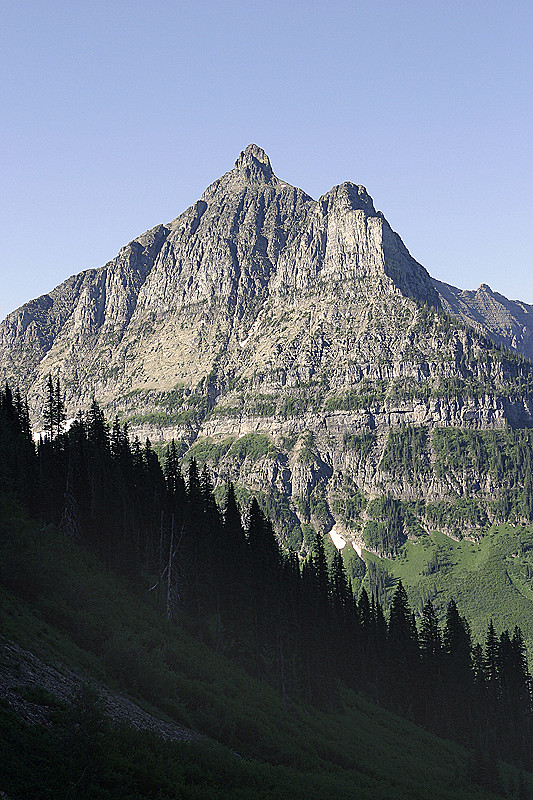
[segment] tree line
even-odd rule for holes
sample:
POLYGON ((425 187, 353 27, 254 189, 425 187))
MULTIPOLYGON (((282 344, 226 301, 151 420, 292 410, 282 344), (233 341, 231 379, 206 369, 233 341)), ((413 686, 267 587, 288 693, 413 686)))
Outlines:
POLYGON ((168 445, 163 465, 148 440, 142 445, 117 418, 109 426, 96 400, 65 429, 60 385, 49 380, 45 411, 46 433, 34 443, 25 400, 7 385, 0 392, 0 490, 16 493, 32 515, 61 528, 65 536, 98 554, 103 561, 153 597, 162 614, 193 632, 198 638, 240 664, 253 675, 278 687, 288 712, 300 697, 320 707, 332 708, 341 703, 342 684, 367 694, 373 701, 410 718, 441 735, 461 741, 481 754, 472 768, 486 778, 497 755, 531 770, 533 746, 531 681, 521 629, 497 633, 490 622, 484 644, 473 643, 468 624, 451 598, 442 626, 430 601, 416 621, 401 581, 396 586, 387 619, 378 596, 363 589, 356 598, 338 550, 329 564, 319 535, 306 560, 281 550, 272 525, 254 498, 248 510, 239 509, 232 484, 227 485, 223 504, 216 503, 210 472, 191 459, 184 476, 175 441, 168 445))

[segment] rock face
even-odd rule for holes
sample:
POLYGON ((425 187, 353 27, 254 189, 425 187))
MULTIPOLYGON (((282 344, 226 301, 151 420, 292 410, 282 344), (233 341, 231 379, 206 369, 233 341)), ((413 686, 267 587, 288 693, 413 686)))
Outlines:
MULTIPOLYGON (((0 326, 0 376, 28 394, 34 426, 39 431, 47 374, 59 375, 71 414, 97 398, 108 418, 116 414, 130 425, 130 431, 155 442, 177 439, 184 455, 190 447, 199 460, 209 461, 219 482, 230 476, 245 489, 265 493, 285 510, 285 528, 311 521, 325 529, 334 525, 333 499, 354 489, 371 496, 385 490, 407 495, 410 489, 379 469, 389 430, 401 425, 492 427, 532 424, 532 362, 492 345, 504 343, 529 356, 533 346, 532 306, 511 302, 482 286, 474 295, 437 282, 411 256, 362 186, 344 182, 317 200, 274 176, 268 156, 257 145, 248 145, 231 170, 207 188, 201 199, 170 223, 152 229, 123 248, 107 266, 72 277, 48 294, 11 313, 0 326), (346 444, 371 432, 373 437, 364 454, 346 444)), ((425 490, 439 497, 447 488, 434 484, 425 490)))
POLYGON ((533 306, 519 301, 512 301, 497 292, 493 292, 487 284, 481 284, 476 291, 465 291, 433 279, 433 283, 439 295, 442 308, 495 341, 512 348, 533 360, 533 306))

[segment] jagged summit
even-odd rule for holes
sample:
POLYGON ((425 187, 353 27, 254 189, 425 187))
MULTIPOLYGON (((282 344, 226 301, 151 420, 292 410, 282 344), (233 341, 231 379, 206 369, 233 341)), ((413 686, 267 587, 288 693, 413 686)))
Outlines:
MULTIPOLYGON (((238 157, 233 167, 207 189, 203 196, 170 223, 157 226, 129 243, 105 266, 73 276, 51 292, 10 314, 0 325, 0 386, 6 381, 27 396, 34 432, 42 431, 48 376, 60 379, 67 415, 73 417, 96 399, 108 420, 116 418, 143 442, 148 438, 162 449, 174 438, 181 455, 208 461, 217 487, 228 481, 265 498, 295 550, 300 547, 304 530, 329 531, 357 544, 352 526, 361 498, 415 499, 422 493, 431 504, 471 491, 469 484, 433 471, 432 429, 466 427, 474 429, 533 426, 533 364, 489 343, 486 337, 533 355, 533 307, 505 300, 485 286, 467 293, 433 280, 413 257, 362 186, 347 181, 335 186, 316 200, 276 177, 265 151, 251 143, 238 157), (446 312, 468 322, 469 328, 453 320, 446 312)), ((494 493, 494 480, 489 474, 480 492, 494 493)))
POLYGON ((240 174, 244 174, 247 180, 251 182, 258 180, 261 182, 269 182, 274 176, 269 157, 262 148, 252 143, 247 146, 240 154, 235 163, 235 170, 240 174))
POLYGON ((367 214, 371 216, 377 216, 372 197, 371 197, 364 186, 355 184, 351 182, 345 182, 335 186, 318 200, 327 213, 332 206, 339 204, 345 211, 353 210, 362 210, 367 214))
POLYGON ((202 195, 202 199, 208 200, 216 193, 232 193, 250 187, 279 187, 286 184, 278 180, 274 173, 268 156, 264 150, 257 145, 252 143, 247 146, 240 154, 235 162, 234 168, 210 185, 202 195))
POLYGON ((438 292, 443 309, 462 320, 497 343, 513 347, 533 361, 533 306, 520 301, 510 300, 492 289, 487 283, 481 283, 476 290, 462 290, 433 279, 433 284, 438 292))

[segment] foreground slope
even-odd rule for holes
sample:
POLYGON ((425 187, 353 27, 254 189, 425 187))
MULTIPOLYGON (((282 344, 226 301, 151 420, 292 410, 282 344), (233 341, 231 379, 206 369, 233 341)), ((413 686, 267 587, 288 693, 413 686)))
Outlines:
POLYGON ((347 798, 427 798, 471 800, 501 796, 471 782, 472 776, 499 786, 499 792, 528 796, 529 778, 506 766, 480 776, 471 753, 438 738, 346 691, 341 708, 326 713, 299 702, 286 712, 280 696, 268 685, 252 679, 236 666, 160 616, 144 594, 103 568, 93 556, 57 535, 53 529, 40 530, 7 498, 1 497, 1 639, 0 680, 19 665, 19 704, 4 700, 0 703, 0 788, 13 800, 20 797, 51 798, 68 791, 78 797, 144 798, 159 795, 171 798, 347 798), (159 736, 107 723, 97 696, 106 686, 111 693, 132 696, 154 720, 161 719, 161 732, 179 724, 191 729, 202 738, 166 742, 159 736), (49 678, 52 673, 67 676, 70 682, 85 681, 86 687, 76 696, 59 696, 49 678), (34 654, 32 681, 28 681, 21 666, 21 648, 34 654), (48 671, 34 667, 37 663, 53 665, 48 671))

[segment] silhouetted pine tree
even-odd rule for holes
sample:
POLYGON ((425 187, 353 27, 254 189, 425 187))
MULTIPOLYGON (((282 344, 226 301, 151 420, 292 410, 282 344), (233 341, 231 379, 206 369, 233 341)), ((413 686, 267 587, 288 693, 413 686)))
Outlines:
POLYGON ((493 708, 495 709, 499 693, 498 664, 498 643, 492 619, 489 622, 485 644, 484 667, 486 688, 487 686, 488 697, 493 708))
POLYGON ((112 478, 112 466, 109 442, 109 432, 104 415, 97 402, 93 400, 87 416, 87 437, 90 519, 89 539, 109 565, 113 563, 116 550, 117 538, 117 521, 120 511, 117 507, 112 478))
POLYGON ((469 625, 465 618, 459 615, 455 601, 451 599, 447 607, 445 623, 443 633, 443 682, 445 689, 445 701, 443 705, 442 714, 444 724, 443 731, 447 735, 455 735, 467 742, 471 730, 473 706, 473 680, 471 656, 472 645, 469 625))
POLYGON ((178 491, 178 485, 182 476, 179 462, 177 448, 173 438, 171 442, 167 447, 166 450, 164 472, 167 489, 172 496, 178 491))
POLYGON ((28 506, 31 510, 35 511, 36 455, 33 443, 27 405, 22 399, 18 390, 13 397, 10 387, 6 384, 4 390, 0 390, 0 490, 15 491, 28 506))
POLYGON ((54 389, 55 421, 55 435, 58 436, 63 432, 66 419, 66 411, 60 384, 60 379, 57 377, 54 389))
POLYGON ((220 574, 222 610, 224 630, 224 642, 218 644, 224 649, 235 654, 243 664, 247 653, 251 652, 252 630, 250 596, 251 591, 248 547, 240 511, 236 501, 234 487, 230 482, 227 486, 221 530, 220 555, 220 574))
POLYGON ((423 664, 427 665, 428 669, 436 676, 440 667, 440 661, 442 649, 442 639, 435 611, 431 601, 432 600, 428 600, 423 609, 419 637, 420 651, 423 664))
POLYGON ((416 627, 414 623, 406 592, 401 581, 399 581, 392 600, 387 633, 388 671, 389 690, 394 701, 398 706, 407 708, 412 701, 413 689, 418 677, 418 663, 419 659, 418 638, 416 627))
POLYGON ((56 394, 55 396, 54 386, 51 374, 48 374, 46 386, 46 401, 43 414, 44 429, 50 440, 54 440, 56 433, 56 394))
POLYGON ((279 579, 282 562, 279 547, 270 522, 265 517, 260 509, 256 499, 254 498, 249 509, 247 527, 247 535, 251 582, 251 596, 255 642, 254 653, 256 671, 259 676, 268 676, 272 671, 276 650, 276 635, 280 617, 279 579))
POLYGON ((331 623, 330 635, 332 642, 332 655, 335 660, 336 673, 347 679, 353 668, 354 659, 353 644, 356 637, 355 625, 356 621, 356 609, 353 602, 353 597, 346 574, 342 557, 339 551, 335 550, 330 569, 330 587, 329 591, 331 612, 330 611, 331 623))
POLYGON ((438 707, 442 701, 441 685, 442 681, 442 638, 436 614, 432 603, 429 599, 423 608, 419 636, 421 666, 420 673, 420 683, 417 689, 417 693, 421 709, 421 717, 425 725, 432 725, 439 714, 438 707))

